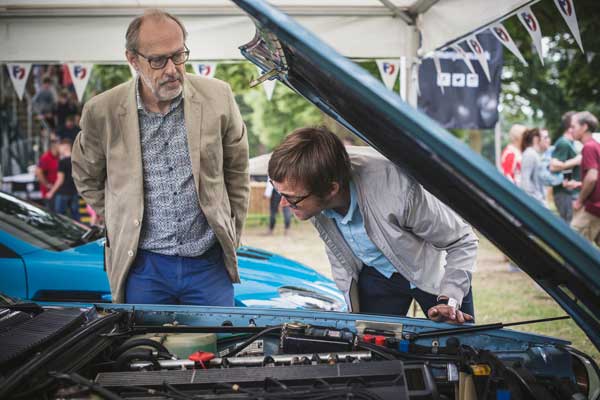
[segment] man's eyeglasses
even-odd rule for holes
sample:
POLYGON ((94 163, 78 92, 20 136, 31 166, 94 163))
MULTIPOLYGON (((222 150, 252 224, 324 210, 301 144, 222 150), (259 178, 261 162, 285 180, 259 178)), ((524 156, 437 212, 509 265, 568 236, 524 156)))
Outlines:
POLYGON ((189 58, 190 51, 185 45, 185 51, 180 51, 175 53, 170 56, 162 56, 148 57, 135 50, 136 54, 146 59, 152 69, 161 69, 165 67, 169 59, 176 65, 180 65, 186 62, 189 58))
POLYGON ((273 187, 273 191, 277 193, 282 197, 285 198, 290 207, 291 208, 296 209, 298 208, 298 204, 306 199, 312 195, 312 193, 302 196, 291 196, 281 193, 275 189, 275 185, 274 185, 272 180, 270 179, 269 178, 269 182, 273 187))

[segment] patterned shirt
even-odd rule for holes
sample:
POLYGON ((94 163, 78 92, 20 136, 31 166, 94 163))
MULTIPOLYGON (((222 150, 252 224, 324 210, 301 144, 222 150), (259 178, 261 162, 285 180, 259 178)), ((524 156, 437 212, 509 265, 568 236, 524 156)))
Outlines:
POLYGON ((136 95, 141 141, 143 168, 144 200, 144 211, 139 248, 162 254, 192 257, 201 255, 216 242, 216 237, 200 207, 194 181, 188 147, 183 105, 183 94, 172 100, 169 110, 165 114, 150 112, 145 109, 139 91, 139 77, 136 86, 136 95))

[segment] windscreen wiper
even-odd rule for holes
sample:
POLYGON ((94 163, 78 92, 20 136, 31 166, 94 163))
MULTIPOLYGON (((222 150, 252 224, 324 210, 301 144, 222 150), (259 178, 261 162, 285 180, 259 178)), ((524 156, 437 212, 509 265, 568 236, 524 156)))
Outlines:
POLYGON ((73 247, 91 242, 91 241, 101 237, 104 235, 105 229, 96 225, 93 225, 79 238, 72 244, 73 247))
POLYGON ((415 340, 425 338, 454 335, 500 329, 503 328, 512 326, 523 325, 569 319, 569 316, 560 316, 562 317, 557 317, 541 319, 507 323, 495 323, 463 327, 427 331, 418 333, 411 333, 404 336, 409 340, 415 340))

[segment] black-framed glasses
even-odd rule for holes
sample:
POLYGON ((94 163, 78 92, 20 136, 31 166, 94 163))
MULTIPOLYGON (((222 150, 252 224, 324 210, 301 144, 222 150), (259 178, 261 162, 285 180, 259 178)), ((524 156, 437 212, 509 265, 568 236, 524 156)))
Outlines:
POLYGON ((148 57, 136 50, 135 51, 136 54, 146 59, 152 69, 156 69, 156 70, 164 68, 168 62, 169 58, 175 65, 180 65, 186 62, 189 58, 190 51, 184 44, 185 50, 177 52, 169 56, 162 56, 148 57))
POLYGON ((275 189, 275 185, 274 185, 272 180, 270 179, 269 178, 269 182, 272 186, 274 192, 278 193, 281 197, 285 198, 287 202, 291 208, 296 209, 298 208, 298 204, 306 199, 312 195, 312 193, 308 193, 307 195, 301 196, 291 196, 281 193, 275 189))

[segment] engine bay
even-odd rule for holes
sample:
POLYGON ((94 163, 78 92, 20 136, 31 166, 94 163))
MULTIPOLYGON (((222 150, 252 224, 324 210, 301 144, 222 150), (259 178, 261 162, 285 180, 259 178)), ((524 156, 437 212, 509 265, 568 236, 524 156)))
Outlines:
POLYGON ((260 315, 223 313, 169 312, 106 309, 52 308, 44 309, 31 303, 0 310, 0 398, 43 399, 82 399, 93 398, 122 399, 455 399, 590 399, 590 366, 597 368, 591 360, 569 348, 555 345, 521 344, 517 347, 493 351, 473 345, 477 332, 469 334, 463 330, 419 331, 400 322, 383 321, 367 317, 346 323, 331 317, 328 324, 317 318, 306 318, 309 313, 295 315, 296 320, 270 317, 269 321, 282 323, 263 325, 260 315))

